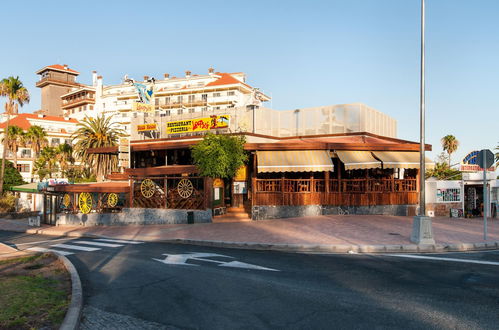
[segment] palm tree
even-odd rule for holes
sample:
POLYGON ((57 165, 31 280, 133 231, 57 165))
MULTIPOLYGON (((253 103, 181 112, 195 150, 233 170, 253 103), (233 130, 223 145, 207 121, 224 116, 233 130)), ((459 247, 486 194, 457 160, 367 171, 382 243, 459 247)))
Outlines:
POLYGON ((64 143, 55 148, 56 153, 55 157, 58 163, 59 163, 60 169, 64 177, 69 167, 74 163, 73 152, 73 147, 68 144, 64 143))
POLYGON ((20 127, 13 125, 15 126, 9 126, 8 129, 7 133, 5 137, 1 142, 5 142, 3 140, 7 139, 7 147, 9 152, 13 153, 14 161, 14 168, 17 168, 17 155, 19 148, 19 147, 23 146, 25 133, 24 132, 20 127))
MULTIPOLYGON (((28 91, 23 85, 19 78, 11 76, 1 80, 0 83, 0 96, 6 97, 7 101, 5 104, 5 111, 7 116, 6 125, 4 132, 4 142, 2 159, 5 160, 8 144, 8 135, 6 134, 8 131, 10 119, 10 114, 18 114, 18 107, 23 105, 29 102, 30 98, 28 91)), ((5 161, 2 161, 0 173, 0 195, 3 194, 3 182, 5 170, 5 161)))
POLYGON ((31 149, 32 149, 34 153, 34 157, 37 157, 40 152, 44 147, 48 146, 47 134, 43 128, 39 126, 35 125, 34 125, 30 127, 29 128, 26 133, 26 145, 29 145, 31 149))
POLYGON ((58 169, 56 157, 56 149, 52 147, 44 147, 41 151, 39 157, 35 160, 34 165, 33 172, 38 175, 40 180, 43 180, 47 175, 50 179, 54 173, 58 172, 58 169))
POLYGON ((495 153, 496 167, 499 167, 499 143, 498 146, 494 149, 498 152, 495 153))
POLYGON ((449 168, 451 165, 451 154, 455 152, 459 146, 459 142, 454 135, 446 135, 441 139, 441 143, 444 151, 448 152, 448 162, 449 168))
POLYGON ((76 157, 82 162, 90 166, 98 181, 103 178, 106 173, 110 173, 117 170, 118 166, 118 159, 117 155, 111 154, 96 154, 87 152, 89 148, 96 148, 117 146, 119 138, 125 135, 123 130, 115 128, 111 121, 111 117, 106 117, 103 115, 96 118, 85 117, 83 121, 78 124, 79 127, 73 135, 74 147, 76 157))

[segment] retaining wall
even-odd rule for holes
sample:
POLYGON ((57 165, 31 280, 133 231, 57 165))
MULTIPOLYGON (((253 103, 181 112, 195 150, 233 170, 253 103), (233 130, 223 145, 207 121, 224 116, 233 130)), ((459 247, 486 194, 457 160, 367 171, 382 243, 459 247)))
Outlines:
POLYGON ((104 225, 108 226, 117 225, 143 225, 166 224, 188 224, 188 212, 193 212, 194 218, 194 223, 209 223, 212 219, 212 213, 210 209, 204 210, 159 209, 147 208, 124 208, 120 213, 101 213, 79 214, 58 214, 56 222, 56 225, 78 226, 95 226, 104 225))

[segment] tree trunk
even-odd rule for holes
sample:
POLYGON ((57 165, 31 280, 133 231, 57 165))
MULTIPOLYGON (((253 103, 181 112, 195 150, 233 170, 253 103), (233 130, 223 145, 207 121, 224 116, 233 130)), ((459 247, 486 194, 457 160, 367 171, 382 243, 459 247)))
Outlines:
POLYGON ((8 141, 8 136, 7 132, 9 127, 10 117, 9 108, 8 110, 6 106, 7 117, 6 126, 4 132, 4 139, 2 157, 2 161, 0 173, 0 195, 3 195, 3 186, 4 176, 5 170, 6 156, 8 141))

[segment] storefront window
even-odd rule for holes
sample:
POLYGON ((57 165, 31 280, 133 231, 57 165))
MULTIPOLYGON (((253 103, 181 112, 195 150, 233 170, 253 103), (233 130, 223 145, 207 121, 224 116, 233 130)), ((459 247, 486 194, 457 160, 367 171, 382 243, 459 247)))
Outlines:
POLYGON ((461 200, 461 189, 459 188, 449 188, 447 189, 437 189, 437 202, 460 202, 461 200))

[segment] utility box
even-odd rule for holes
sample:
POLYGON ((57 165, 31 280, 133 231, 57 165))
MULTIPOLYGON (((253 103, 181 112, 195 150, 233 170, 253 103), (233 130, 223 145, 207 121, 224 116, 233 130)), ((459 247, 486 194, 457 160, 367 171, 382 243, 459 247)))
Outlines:
POLYGON ((190 224, 194 224, 194 212, 192 211, 188 211, 187 214, 187 223, 190 224))

